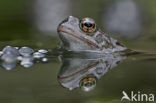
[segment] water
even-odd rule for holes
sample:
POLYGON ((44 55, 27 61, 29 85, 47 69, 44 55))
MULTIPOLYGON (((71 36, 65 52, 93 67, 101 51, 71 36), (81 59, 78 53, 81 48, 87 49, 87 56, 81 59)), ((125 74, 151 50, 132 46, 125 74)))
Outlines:
MULTIPOLYGON (((121 103, 122 91, 126 91, 129 95, 131 91, 150 94, 151 93, 156 94, 156 76, 155 78, 156 70, 156 45, 156 33, 155 26, 156 28, 155 13, 155 0, 145 1, 147 0, 130 0, 135 2, 137 7, 141 12, 139 15, 139 30, 134 31, 137 25, 133 26, 131 30, 129 28, 128 34, 126 34, 122 37, 123 28, 118 29, 117 33, 113 33, 106 28, 107 25, 103 22, 107 21, 107 14, 113 5, 116 4, 116 0, 86 0, 72 1, 68 0, 65 4, 61 2, 67 8, 61 13, 63 9, 58 8, 56 9, 48 9, 43 12, 39 9, 35 8, 35 2, 21 1, 16 0, 10 4, 8 1, 1 1, 0 6, 1 15, 0 22, 0 51, 1 51, 7 46, 17 47, 12 51, 14 55, 7 56, 11 54, 7 53, 3 60, 8 62, 0 66, 0 103, 71 103, 121 103), (73 57, 66 54, 63 56, 54 50, 60 42, 56 32, 57 22, 60 22, 67 16, 62 14, 70 14, 81 18, 86 17, 92 17, 97 23, 98 27, 100 27, 109 34, 115 37, 129 48, 143 52, 147 52, 147 54, 141 54, 131 55, 128 57, 121 57, 117 59, 113 59, 109 54, 110 58, 79 58, 79 55, 73 57), (23 54, 17 54, 16 49, 18 50, 22 47, 28 47, 34 50, 25 51, 27 55, 23 54), (57 13, 58 17, 57 21, 55 15, 49 16, 45 13, 49 11, 57 13), (98 70, 90 69, 82 69, 88 65, 91 68, 98 66, 98 70), (132 38, 126 37, 130 33, 137 34, 132 38), (70 83, 59 78, 61 78, 66 76, 70 83), (46 14, 41 16, 36 16, 34 9, 37 10, 37 15, 42 14, 46 14), (75 72, 81 70, 76 75, 71 75, 75 72), (90 91, 84 87, 91 87, 90 91), (48 16, 49 22, 44 19, 48 16), (102 67, 107 67, 104 71, 102 67), (118 65, 112 64, 114 63, 119 63, 118 65), (46 53, 45 49, 50 53, 46 53), (74 76, 74 80, 70 78, 74 76), (43 25, 36 25, 38 24, 45 24, 43 25), (70 11, 64 12, 69 9, 70 11), (23 64, 22 60, 24 60, 24 65, 23 64), (79 78, 87 77, 83 79, 79 78), (91 80, 88 83, 87 80, 91 80), (59 18, 63 19, 58 20, 59 18), (95 74, 88 74, 93 73, 95 74)), ((47 0, 46 4, 54 3, 53 1, 49 3, 47 0)), ((135 24, 132 18, 128 18, 135 24)), ((45 5, 41 5, 41 7, 46 7, 45 5)), ((128 17, 136 17, 132 15, 128 17)), ((0 54, 2 58, 2 51, 0 54)))
MULTIPOLYGON (((94 103, 98 102, 103 103, 103 101, 107 101, 108 103, 119 102, 122 96, 122 92, 123 90, 130 93, 130 91, 140 91, 146 93, 156 93, 155 86, 156 88, 155 79, 155 60, 156 54, 140 54, 132 55, 128 57, 115 54, 106 55, 95 58, 95 56, 87 58, 88 57, 73 55, 68 56, 67 53, 65 56, 61 55, 57 56, 58 55, 47 54, 49 61, 45 62, 37 62, 33 65, 28 68, 27 66, 20 66, 20 64, 17 64, 16 67, 11 70, 6 69, 1 67, 0 70, 0 78, 1 83, 0 94, 0 101, 3 102, 28 102, 32 103, 37 102, 41 103, 44 102, 50 103, 51 102, 55 102, 59 103, 64 102, 70 102, 75 101, 76 103, 85 102, 94 103)), ((30 59, 28 55, 25 56, 30 59)), ((24 59, 28 62, 30 60, 24 59)))

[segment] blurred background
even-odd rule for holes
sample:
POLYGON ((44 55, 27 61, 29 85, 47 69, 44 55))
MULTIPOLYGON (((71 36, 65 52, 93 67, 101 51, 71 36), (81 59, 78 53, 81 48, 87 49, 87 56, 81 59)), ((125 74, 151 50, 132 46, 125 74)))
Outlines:
MULTIPOLYGON (((5 45, 18 46, 28 46, 34 48, 39 48, 50 49, 55 48, 59 44, 59 40, 57 32, 57 27, 60 22, 68 16, 71 15, 75 16, 79 18, 89 17, 95 19, 99 28, 113 37, 118 39, 129 48, 142 51, 155 52, 156 50, 156 1, 154 0, 16 0, 12 1, 8 0, 0 0, 0 46, 1 50, 5 45)), ((69 103, 104 103, 120 103, 120 99, 122 96, 122 91, 125 90, 130 92, 131 90, 142 91, 149 93, 156 93, 155 75, 156 71, 155 59, 151 59, 148 61, 136 61, 141 57, 134 57, 127 60, 114 69, 109 72, 102 78, 98 82, 96 89, 90 92, 86 93, 78 90, 70 91, 66 89, 61 87, 57 81, 57 74, 59 71, 61 64, 57 58, 48 63, 44 65, 42 64, 36 65, 29 69, 22 69, 22 67, 18 67, 17 69, 11 71, 7 71, 3 69, 0 69, 0 102, 7 103, 44 103, 42 102, 51 103, 53 102, 60 103, 64 102, 69 103)))
POLYGON ((38 40, 39 41, 34 44, 39 46, 44 45, 45 47, 47 43, 52 43, 51 47, 55 46, 58 40, 57 27, 60 22, 65 18, 70 15, 72 15, 81 18, 79 19, 86 17, 90 17, 96 20, 98 27, 102 29, 102 30, 110 35, 119 39, 123 39, 124 42, 131 47, 139 49, 140 45, 144 49, 152 50, 156 49, 153 43, 156 39, 155 35, 156 31, 155 26, 156 28, 156 1, 154 0, 146 1, 148 0, 78 0, 80 1, 74 0, 34 0, 28 1, 20 0, 16 0, 13 2, 6 0, 1 0, 0 3, 0 41, 16 41, 17 45, 17 41, 28 40, 34 40, 34 42, 38 40))

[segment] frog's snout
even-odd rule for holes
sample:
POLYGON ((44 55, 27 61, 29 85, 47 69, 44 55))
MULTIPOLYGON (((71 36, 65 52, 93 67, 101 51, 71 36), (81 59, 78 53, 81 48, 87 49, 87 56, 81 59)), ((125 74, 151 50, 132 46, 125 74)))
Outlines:
POLYGON ((57 32, 60 32, 62 29, 62 23, 60 23, 57 28, 57 32))

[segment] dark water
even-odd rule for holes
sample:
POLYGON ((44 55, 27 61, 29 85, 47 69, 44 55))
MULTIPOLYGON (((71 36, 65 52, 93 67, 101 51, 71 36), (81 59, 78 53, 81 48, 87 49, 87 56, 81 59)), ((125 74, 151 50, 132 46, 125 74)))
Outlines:
POLYGON ((155 71, 156 54, 135 54, 137 55, 132 55, 126 58, 124 57, 116 56, 115 58, 111 58, 111 55, 107 57, 105 56, 97 58, 91 56, 88 58, 84 57, 82 58, 79 56, 69 57, 66 55, 65 57, 53 55, 49 55, 49 61, 46 63, 37 63, 33 65, 33 66, 29 68, 25 68, 19 65, 18 65, 13 69, 8 71, 1 67, 0 70, 0 80, 1 84, 0 89, 0 101, 7 103, 16 103, 21 102, 28 103, 26 102, 35 103, 40 103, 44 102, 48 103, 53 102, 61 103, 63 102, 90 103, 101 103, 105 102, 112 103, 119 103, 122 96, 122 92, 123 90, 129 93, 132 91, 144 93, 151 93, 156 94, 155 86, 156 87, 155 81, 155 77, 156 69, 155 71), (94 73, 95 71, 91 69, 95 67, 98 68, 97 64, 102 64, 103 69, 104 74, 99 74, 96 79, 96 86, 91 91, 86 92, 80 87, 75 88, 77 89, 69 90, 68 86, 63 87, 61 83, 67 84, 65 83, 72 81, 70 84, 72 85, 76 85, 80 86, 80 80, 85 77, 95 77, 94 73), (59 79, 64 77, 68 80, 63 80, 59 79), (115 66, 116 61, 118 65, 112 68, 111 66, 115 66), (78 83, 73 82, 75 79, 78 83), (90 76, 87 74, 93 74, 90 76), (103 60, 103 62, 100 61, 103 60))
MULTIPOLYGON (((111 5, 115 5, 116 1, 100 0, 91 0, 67 1, 71 4, 67 5, 71 11, 68 13, 63 15, 57 22, 51 23, 51 25, 47 24, 44 19, 45 17, 40 18, 42 14, 35 14, 34 11, 35 6, 34 2, 29 2, 16 0, 16 1, 12 3, 7 0, 5 1, 1 1, 0 6, 1 15, 0 18, 0 50, 9 45, 21 47, 26 46, 30 47, 34 49, 42 49, 53 50, 53 48, 56 48, 59 43, 59 39, 55 29, 56 29, 58 23, 64 18, 68 15, 74 15, 82 18, 87 16, 95 19, 100 28, 101 26, 105 32, 109 32, 113 37, 115 37, 121 41, 129 48, 143 52, 147 52, 151 54, 144 54, 132 55, 128 57, 116 66, 112 68, 110 67, 104 75, 96 79, 96 84, 95 88, 88 92, 83 91, 82 88, 79 87, 73 90, 63 87, 58 78, 62 74, 67 71, 61 69, 62 67, 69 68, 74 68, 66 72, 66 75, 74 69, 79 70, 84 70, 82 66, 83 63, 87 64, 91 62, 92 66, 90 67, 94 67, 97 62, 103 64, 100 59, 94 58, 94 60, 83 59, 76 61, 76 57, 68 58, 61 62, 60 56, 56 55, 50 55, 48 63, 37 63, 29 68, 25 68, 19 65, 15 68, 9 71, 4 69, 5 68, 0 67, 0 103, 68 103, 120 103, 121 97, 123 96, 122 91, 124 91, 129 94, 131 91, 144 93, 149 94, 156 94, 156 76, 155 78, 156 70, 156 55, 154 54, 156 50, 156 31, 155 29, 156 25, 155 0, 148 1, 142 0, 134 0, 137 5, 140 11, 139 18, 139 23, 136 21, 139 16, 129 19, 135 22, 133 24, 137 25, 137 31, 129 25, 128 28, 132 28, 127 31, 121 27, 116 32, 113 26, 113 29, 106 28, 107 24, 105 19, 110 18, 105 15, 109 12, 109 8, 111 5), (54 31, 49 31, 48 27, 52 27, 50 26, 54 26, 54 31), (135 36, 131 37, 123 35, 123 33, 128 35, 135 34, 135 36), (43 27, 39 27, 35 25, 44 25, 43 27), (35 15, 41 19, 38 20, 35 15), (62 63, 65 61, 65 64, 62 63), (38 21, 42 21, 41 23, 38 21)), ((86 73, 88 69, 84 72, 80 72, 78 77, 86 73)), ((108 66, 112 65, 109 59, 108 66)), ((55 21, 55 15, 51 21, 55 21)), ((132 9, 132 13, 131 15, 135 14, 132 9)), ((103 58, 104 60, 108 60, 108 58, 103 58)), ((89 77, 94 77, 93 75, 89 75, 89 77)), ((130 3, 130 8, 133 7, 130 3)), ((62 15, 62 12, 57 13, 62 15)), ((57 1, 53 0, 52 3, 57 1)), ((63 4, 61 0, 59 2, 63 4)), ((53 30, 53 27, 49 29, 53 30)), ((43 15, 48 15, 48 13, 43 15)), ((108 13, 109 15, 112 13, 108 13)))

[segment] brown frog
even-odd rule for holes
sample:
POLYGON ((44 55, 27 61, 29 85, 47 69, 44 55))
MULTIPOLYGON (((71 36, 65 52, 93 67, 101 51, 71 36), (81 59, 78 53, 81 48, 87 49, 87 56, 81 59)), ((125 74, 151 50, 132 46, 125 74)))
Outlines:
POLYGON ((117 40, 112 38, 108 35, 100 30, 97 26, 94 20, 90 18, 84 18, 80 20, 78 18, 71 16, 70 16, 67 18, 59 24, 58 29, 59 36, 62 42, 61 47, 63 49, 70 51, 86 51, 108 53, 118 52, 127 50, 128 49, 117 40))

